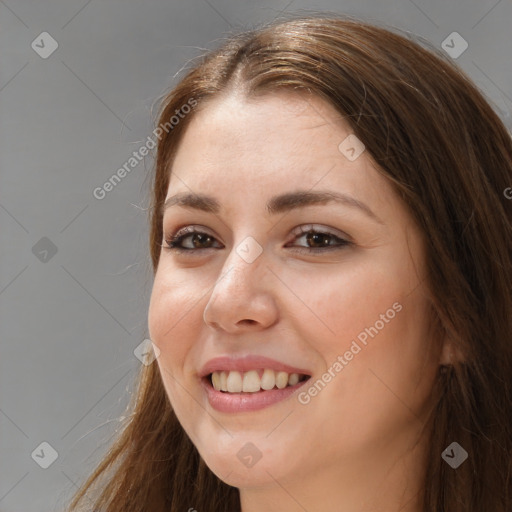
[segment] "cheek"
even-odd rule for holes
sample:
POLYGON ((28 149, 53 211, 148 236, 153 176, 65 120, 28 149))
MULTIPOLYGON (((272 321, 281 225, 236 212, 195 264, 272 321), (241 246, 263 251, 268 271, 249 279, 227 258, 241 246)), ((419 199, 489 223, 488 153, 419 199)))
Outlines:
POLYGON ((171 281, 168 277, 171 273, 163 272, 159 275, 157 271, 153 286, 148 313, 148 327, 150 338, 161 351, 156 361, 158 365, 165 390, 171 404, 181 421, 186 415, 188 394, 183 392, 183 386, 188 376, 184 374, 187 370, 185 363, 190 352, 193 348, 193 343, 199 336, 195 330, 201 316, 198 300, 202 294, 194 293, 194 287, 190 280, 179 279, 178 275, 174 273, 171 281))
POLYGON ((169 278, 170 272, 157 272, 153 286, 148 313, 148 327, 151 340, 157 345, 161 352, 159 362, 172 369, 178 369, 182 367, 182 362, 194 334, 194 326, 198 325, 197 319, 201 317, 198 300, 203 295, 194 290, 194 286, 190 279, 180 279, 178 274, 174 273, 172 279, 169 278))
POLYGON ((350 349, 351 342, 359 336, 362 341, 369 335, 364 330, 379 322, 378 327, 383 327, 380 315, 396 316, 392 305, 402 297, 401 288, 396 286, 397 281, 389 270, 370 263, 369 264, 343 268, 338 271, 328 273, 313 280, 310 274, 302 277, 297 290, 297 296, 302 299, 304 306, 298 305, 296 310, 304 328, 308 331, 307 339, 313 340, 319 352, 332 358, 350 349))
POLYGON ((411 405, 421 402, 427 393, 435 370, 435 357, 428 335, 428 303, 414 279, 407 266, 391 265, 380 265, 376 262, 331 275, 329 279, 318 279, 311 286, 311 278, 304 277, 301 283, 305 304, 309 307, 297 309, 303 336, 319 354, 325 365, 325 372, 342 357, 343 361, 331 370, 338 375, 344 374, 333 387, 339 390, 340 398, 351 403, 356 396, 374 396, 381 397, 374 402, 377 409, 384 395, 392 400, 395 392, 411 405))
POLYGON ((435 375, 435 363, 428 352, 429 342, 427 336, 426 303, 420 295, 413 293, 408 295, 388 281, 381 281, 383 288, 374 285, 373 291, 360 287, 331 293, 322 310, 318 308, 318 313, 333 332, 318 328, 308 327, 312 343, 325 364, 325 373, 321 375, 317 387, 310 389, 311 395, 310 407, 311 417, 324 417, 323 427, 326 436, 331 435, 333 439, 339 439, 340 449, 347 449, 343 443, 349 438, 353 450, 365 449, 373 443, 388 442, 396 437, 396 432, 405 432, 417 425, 419 419, 429 406, 430 393, 435 375))

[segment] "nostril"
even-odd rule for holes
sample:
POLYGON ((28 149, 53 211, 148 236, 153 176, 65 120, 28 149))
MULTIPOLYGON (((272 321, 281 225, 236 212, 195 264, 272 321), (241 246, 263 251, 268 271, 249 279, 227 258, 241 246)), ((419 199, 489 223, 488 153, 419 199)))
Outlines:
POLYGON ((245 320, 241 320, 239 323, 249 324, 251 325, 255 323, 256 323, 256 321, 251 319, 243 319, 245 320))

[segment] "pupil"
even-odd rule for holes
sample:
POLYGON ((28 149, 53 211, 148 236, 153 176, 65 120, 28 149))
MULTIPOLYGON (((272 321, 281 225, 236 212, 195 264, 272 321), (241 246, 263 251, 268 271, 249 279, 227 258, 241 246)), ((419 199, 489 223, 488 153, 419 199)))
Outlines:
POLYGON ((195 235, 194 233, 193 242, 194 246, 197 247, 197 245, 201 245, 201 242, 203 242, 210 237, 208 236, 210 235, 205 235, 200 233, 196 233, 195 235), (198 244, 194 243, 198 240, 198 244))
POLYGON ((311 232, 307 234, 307 239, 308 243, 312 242, 316 243, 320 243, 320 246, 327 246, 329 241, 329 236, 324 234, 314 233, 311 232), (323 236, 323 244, 318 238, 322 239, 323 236))

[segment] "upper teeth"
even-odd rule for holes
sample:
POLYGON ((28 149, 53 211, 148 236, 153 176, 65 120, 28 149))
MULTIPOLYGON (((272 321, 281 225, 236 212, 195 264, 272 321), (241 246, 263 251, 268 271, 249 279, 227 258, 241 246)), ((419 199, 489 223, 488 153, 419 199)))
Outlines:
POLYGON ((218 391, 223 391, 236 393, 241 392, 257 392, 261 389, 266 390, 272 390, 276 385, 278 389, 282 389, 289 385, 294 385, 298 383, 300 377, 298 373, 289 373, 281 371, 276 372, 270 369, 265 369, 262 374, 261 379, 257 370, 252 370, 242 373, 238 371, 216 371, 212 373, 211 380, 214 388, 218 391))

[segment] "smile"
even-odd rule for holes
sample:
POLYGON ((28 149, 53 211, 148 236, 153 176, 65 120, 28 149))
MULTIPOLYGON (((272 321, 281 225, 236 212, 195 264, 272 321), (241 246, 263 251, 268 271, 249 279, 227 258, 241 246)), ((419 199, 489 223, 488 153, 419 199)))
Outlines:
POLYGON ((267 390, 262 388, 263 385, 270 386, 270 377, 264 377, 265 370, 261 370, 261 380, 257 370, 244 372, 243 378, 240 372, 234 371, 213 372, 201 379, 201 384, 211 407, 219 412, 235 414, 258 411, 285 400, 296 394, 310 378, 308 375, 290 374, 280 372, 274 377, 281 386, 284 381, 286 386, 279 388, 275 383, 272 388, 267 390), (216 380, 218 386, 218 380, 225 381, 227 389, 232 385, 232 389, 238 389, 242 386, 242 391, 224 391, 214 387, 212 379, 216 380), (258 385, 258 391, 243 391, 244 380, 246 374, 250 374, 246 382, 251 385, 253 390, 258 385), (212 376, 217 372, 217 377, 212 376), (299 378, 295 384, 292 383, 299 378))
POLYGON ((309 376, 297 373, 289 373, 282 371, 275 371, 271 369, 262 369, 258 370, 250 370, 245 372, 233 371, 215 371, 209 375, 212 385, 216 391, 231 393, 254 393, 262 390, 267 391, 274 389, 283 389, 289 386, 293 386, 300 382, 307 380, 309 376))

